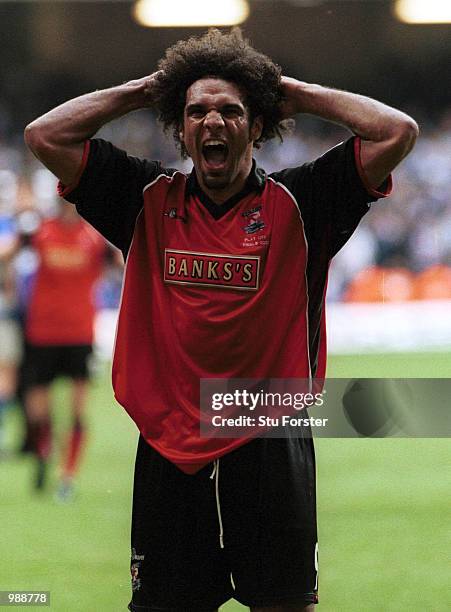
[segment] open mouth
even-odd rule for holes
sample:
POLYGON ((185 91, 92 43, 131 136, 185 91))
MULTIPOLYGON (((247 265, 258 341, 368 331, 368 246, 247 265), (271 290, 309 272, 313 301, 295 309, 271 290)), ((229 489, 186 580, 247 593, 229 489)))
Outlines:
POLYGON ((208 165, 214 168, 218 168, 224 165, 227 159, 228 152, 228 148, 226 144, 220 141, 216 141, 210 140, 203 144, 202 150, 202 154, 208 165))

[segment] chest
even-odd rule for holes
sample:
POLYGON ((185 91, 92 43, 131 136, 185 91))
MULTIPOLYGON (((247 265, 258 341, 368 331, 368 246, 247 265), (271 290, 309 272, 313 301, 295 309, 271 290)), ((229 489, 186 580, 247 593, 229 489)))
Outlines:
POLYGON ((305 262, 306 248, 302 222, 297 206, 284 191, 269 183, 264 190, 249 194, 218 218, 214 217, 197 195, 186 197, 183 189, 160 188, 157 192, 147 194, 138 229, 141 244, 145 244, 149 258, 161 264, 164 283, 205 286, 214 286, 252 291, 256 291, 260 288, 265 272, 286 269, 295 261, 302 267, 305 262))

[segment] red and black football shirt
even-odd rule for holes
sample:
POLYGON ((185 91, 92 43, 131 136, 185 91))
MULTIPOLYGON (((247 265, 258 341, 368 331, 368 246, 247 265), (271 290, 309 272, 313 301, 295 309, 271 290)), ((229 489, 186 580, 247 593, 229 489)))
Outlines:
POLYGON ((156 162, 137 160, 103 140, 91 140, 85 166, 77 187, 63 190, 64 197, 77 205, 78 212, 125 254, 127 260, 113 366, 113 382, 116 398, 132 416, 146 441, 186 472, 192 472, 242 444, 246 440, 206 439, 199 436, 199 381, 203 378, 305 378, 324 375, 326 349, 324 306, 329 260, 346 243, 372 202, 385 194, 366 188, 359 162, 360 139, 351 138, 309 164, 268 175, 254 165, 243 191, 218 207, 199 189, 194 170, 191 175, 163 168, 156 162))
POLYGON ((81 219, 71 223, 66 223, 58 218, 44 221, 31 242, 39 257, 39 264, 27 311, 26 338, 31 344, 42 345, 72 345, 89 344, 93 343, 95 309, 94 298, 94 287, 101 273, 106 244, 102 237, 81 219))

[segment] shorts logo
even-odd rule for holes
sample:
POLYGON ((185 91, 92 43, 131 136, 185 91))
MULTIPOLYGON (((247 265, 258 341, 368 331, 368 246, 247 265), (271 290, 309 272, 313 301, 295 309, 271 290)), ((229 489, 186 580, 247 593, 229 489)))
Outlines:
POLYGON ((256 256, 242 256, 215 254, 166 249, 165 258, 164 281, 168 283, 217 287, 242 290, 259 290, 259 279, 260 257, 256 256))
POLYGON ((139 570, 144 559, 144 555, 137 555, 135 548, 132 548, 131 563, 130 571, 131 573, 131 581, 132 591, 134 592, 140 589, 141 585, 141 579, 139 576, 139 570))

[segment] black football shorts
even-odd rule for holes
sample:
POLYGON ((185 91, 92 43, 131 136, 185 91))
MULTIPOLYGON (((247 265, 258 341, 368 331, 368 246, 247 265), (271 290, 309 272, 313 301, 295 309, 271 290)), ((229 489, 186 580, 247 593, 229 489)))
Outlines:
POLYGON ((38 385, 45 385, 49 384, 56 378, 60 376, 68 377, 75 380, 85 380, 89 378, 89 370, 88 363, 92 350, 92 345, 48 345, 44 346, 27 344, 25 355, 25 362, 23 368, 23 373, 24 381, 27 387, 38 385))
POLYGON ((292 603, 317 603, 317 542, 314 451, 312 439, 255 439, 204 468, 195 475, 186 475, 170 462, 163 458, 140 437, 136 459, 133 501, 131 574, 132 578, 132 600, 129 605, 130 611, 212 612, 232 597, 247 606, 273 606, 292 603))

